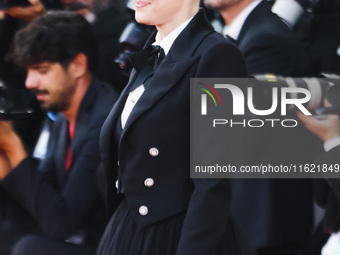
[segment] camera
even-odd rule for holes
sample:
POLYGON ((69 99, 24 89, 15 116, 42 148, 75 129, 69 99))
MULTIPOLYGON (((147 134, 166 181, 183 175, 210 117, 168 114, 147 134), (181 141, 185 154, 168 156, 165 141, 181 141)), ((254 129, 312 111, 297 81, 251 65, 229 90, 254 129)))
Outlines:
POLYGON ((155 29, 154 26, 143 25, 136 22, 130 22, 125 28, 122 34, 119 39, 120 47, 120 52, 117 58, 114 59, 115 63, 118 64, 121 69, 128 74, 131 71, 132 67, 129 61, 129 57, 133 54, 142 49, 147 40, 152 33, 155 29))
MULTIPOLYGON (((155 27, 142 24, 138 23, 135 20, 128 23, 122 33, 119 39, 119 43, 120 49, 119 55, 113 60, 120 68, 123 74, 129 76, 132 69, 132 66, 130 62, 129 58, 138 51, 142 49, 150 35, 155 31, 155 27)), ((135 4, 134 0, 128 0, 127 3, 127 10, 130 16, 134 19, 135 13, 135 4)))
POLYGON ((7 86, 0 79, 0 120, 10 120, 33 117, 38 112, 39 106, 32 92, 29 90, 21 88, 14 88, 7 86))
MULTIPOLYGON (((340 76, 333 74, 321 74, 320 77, 311 77, 295 78, 278 76, 271 74, 262 74, 258 75, 254 75, 252 81, 252 86, 257 99, 254 103, 260 109, 265 109, 271 106, 272 102, 272 87, 304 88, 310 92, 311 96, 310 100, 304 105, 310 112, 316 115, 335 114, 340 115, 340 76), (331 107, 327 107, 323 104, 326 98, 332 106, 331 107)), ((296 99, 300 98, 299 93, 290 93, 289 95, 291 99, 296 99)), ((295 110, 294 106, 288 110, 295 110)))
POLYGON ((26 7, 30 5, 30 2, 27 0, 0 0, 0 10, 5 10, 11 7, 18 6, 22 7, 26 7))

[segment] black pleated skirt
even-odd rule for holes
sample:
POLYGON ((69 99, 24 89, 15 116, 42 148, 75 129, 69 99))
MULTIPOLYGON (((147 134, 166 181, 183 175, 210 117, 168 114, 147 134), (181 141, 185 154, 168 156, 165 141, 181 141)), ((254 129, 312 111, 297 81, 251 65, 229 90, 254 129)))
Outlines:
MULTIPOLYGON (((179 241, 183 224, 185 217, 185 213, 174 216, 140 230, 138 230, 127 204, 127 201, 124 199, 116 210, 107 226, 99 245, 96 254, 99 255, 175 255, 179 241)), ((229 220, 226 230, 217 251, 216 255, 244 255, 255 254, 249 247, 244 238, 242 233, 232 220, 229 220)))

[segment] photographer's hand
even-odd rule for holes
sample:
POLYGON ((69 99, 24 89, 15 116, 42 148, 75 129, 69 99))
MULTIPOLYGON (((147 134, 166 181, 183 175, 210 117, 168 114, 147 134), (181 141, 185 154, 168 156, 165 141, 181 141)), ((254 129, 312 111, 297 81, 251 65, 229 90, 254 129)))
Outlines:
POLYGON ((340 137, 340 120, 338 115, 333 114, 327 115, 327 119, 319 119, 313 116, 307 116, 299 112, 298 115, 299 118, 310 131, 316 135, 325 142, 326 141, 331 139, 335 137, 340 137))
MULTIPOLYGON (((340 119, 338 115, 332 114, 327 115, 327 119, 319 119, 313 116, 307 116, 300 112, 297 113, 299 118, 310 131, 316 135, 325 142, 331 139, 336 137, 340 137, 340 119)), ((332 106, 331 105, 326 99, 324 103, 326 107, 332 106)))
POLYGON ((21 140, 17 134, 14 131, 9 123, 0 120, 0 180, 6 177, 7 174, 14 168, 18 166, 20 162, 24 160, 28 156, 25 150, 21 140))
POLYGON ((22 19, 25 20, 29 22, 36 18, 42 14, 46 11, 43 5, 40 1, 41 0, 29 0, 29 1, 31 5, 27 7, 12 7, 7 10, 6 9, 6 13, 14 18, 22 19))

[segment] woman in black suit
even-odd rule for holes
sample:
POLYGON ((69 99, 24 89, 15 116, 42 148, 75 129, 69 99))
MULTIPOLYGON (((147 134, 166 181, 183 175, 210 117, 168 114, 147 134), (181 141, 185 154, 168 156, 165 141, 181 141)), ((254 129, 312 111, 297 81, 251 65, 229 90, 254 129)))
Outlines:
POLYGON ((189 142, 190 132, 189 94, 191 77, 242 77, 246 75, 244 60, 234 45, 215 32, 206 19, 203 11, 199 11, 199 0, 136 0, 136 20, 147 25, 156 25, 157 31, 151 36, 144 49, 132 58, 134 69, 131 74, 129 82, 104 124, 101 134, 101 144, 102 158, 107 180, 107 195, 108 213, 112 216, 97 251, 98 255, 110 254, 121 255, 137 254, 158 255, 175 254, 179 255, 248 254, 249 251, 239 231, 231 219, 229 209, 231 198, 230 185, 228 179, 191 179, 189 170, 190 150, 189 142), (156 57, 151 44, 162 46, 160 57, 164 49, 165 58, 154 72, 153 70, 152 55, 156 57))

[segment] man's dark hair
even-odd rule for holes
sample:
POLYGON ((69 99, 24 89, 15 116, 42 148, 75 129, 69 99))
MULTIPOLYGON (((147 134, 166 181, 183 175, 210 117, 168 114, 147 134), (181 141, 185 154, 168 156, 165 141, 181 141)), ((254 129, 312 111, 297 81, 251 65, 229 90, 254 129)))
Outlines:
POLYGON ((44 62, 60 63, 64 68, 68 67, 70 62, 75 58, 77 54, 82 53, 88 57, 88 68, 91 72, 95 71, 97 59, 97 49, 96 40, 92 32, 92 28, 82 15, 70 12, 62 11, 50 12, 38 18, 16 33, 14 41, 14 47, 10 59, 17 64, 24 67, 44 62))

